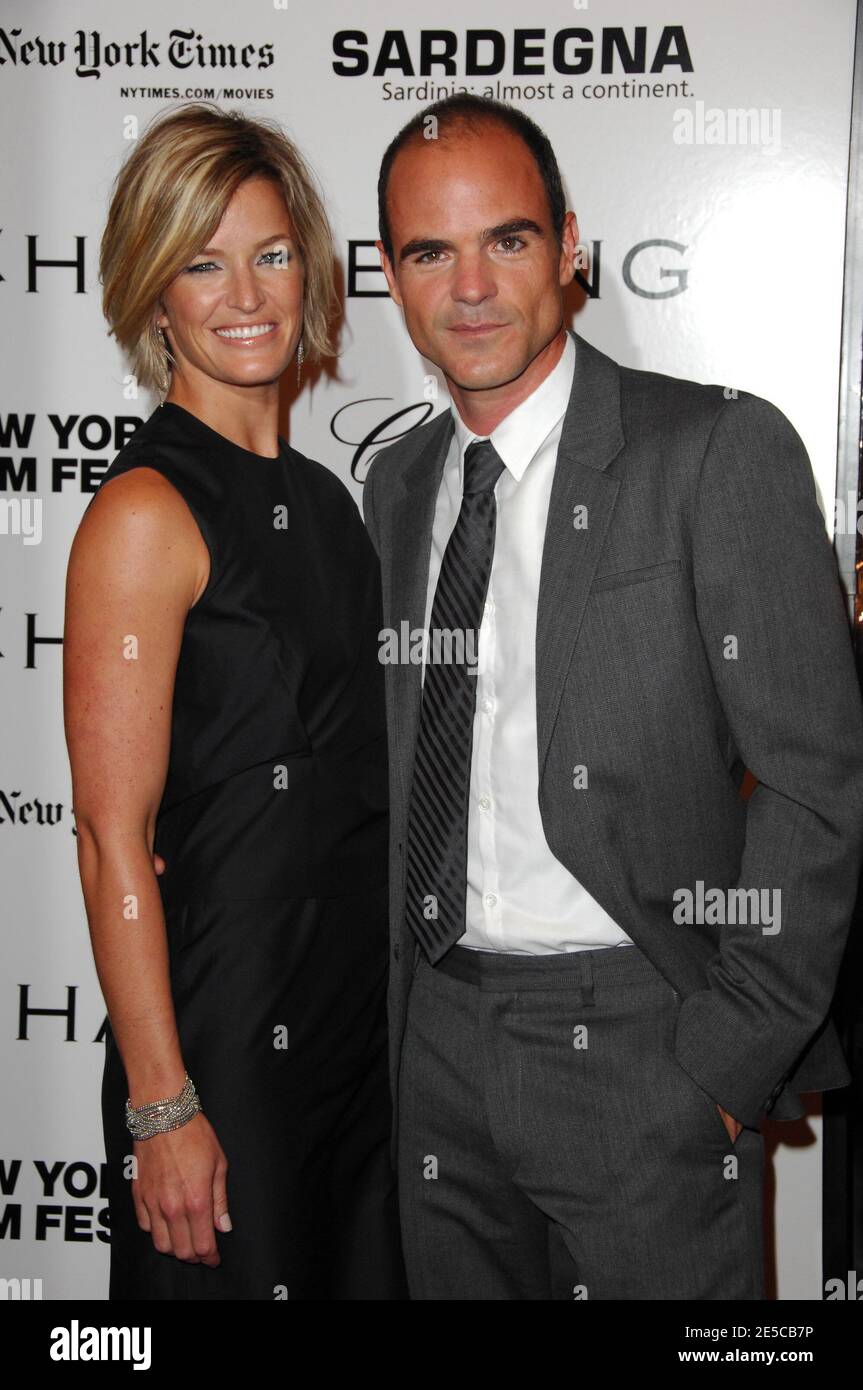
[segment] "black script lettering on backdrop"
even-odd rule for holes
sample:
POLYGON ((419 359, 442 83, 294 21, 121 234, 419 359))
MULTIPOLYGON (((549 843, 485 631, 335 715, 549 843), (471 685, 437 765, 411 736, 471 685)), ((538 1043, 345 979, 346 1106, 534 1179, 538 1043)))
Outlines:
POLYGON ((337 422, 348 412, 371 402, 391 400, 392 398, 383 397, 379 398, 366 398, 348 403, 340 408, 332 418, 330 426, 331 433, 339 442, 354 448, 351 464, 351 476, 355 481, 365 482, 365 473, 376 455, 382 447, 403 437, 424 423, 433 412, 433 403, 429 401, 419 402, 395 411, 365 432, 359 439, 349 439, 339 432, 348 422, 337 428, 337 422), (422 412, 414 422, 389 434, 383 433, 388 427, 408 418, 415 412, 422 412), (358 469, 362 462, 366 462, 366 469, 361 478, 358 469), (365 457, 369 449, 374 449, 369 458, 365 457))

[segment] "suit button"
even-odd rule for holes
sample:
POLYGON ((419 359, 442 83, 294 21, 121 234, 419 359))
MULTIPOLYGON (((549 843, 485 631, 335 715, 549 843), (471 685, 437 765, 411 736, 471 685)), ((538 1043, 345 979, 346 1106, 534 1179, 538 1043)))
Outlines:
POLYGON ((393 947, 393 959, 398 963, 400 953, 399 949, 399 945, 397 942, 393 947))

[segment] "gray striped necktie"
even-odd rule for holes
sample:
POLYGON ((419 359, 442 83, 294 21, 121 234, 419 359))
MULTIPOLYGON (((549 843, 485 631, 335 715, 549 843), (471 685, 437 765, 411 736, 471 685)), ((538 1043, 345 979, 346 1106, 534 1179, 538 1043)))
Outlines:
POLYGON ((408 817, 406 880, 406 919, 432 963, 436 963, 465 932, 468 804, 476 690, 475 662, 481 621, 494 550, 497 505, 493 490, 504 465, 488 438, 471 442, 464 455, 464 490, 459 514, 445 551, 432 606, 422 703, 408 817), (444 638, 435 662, 435 634, 453 633, 451 649, 444 638))

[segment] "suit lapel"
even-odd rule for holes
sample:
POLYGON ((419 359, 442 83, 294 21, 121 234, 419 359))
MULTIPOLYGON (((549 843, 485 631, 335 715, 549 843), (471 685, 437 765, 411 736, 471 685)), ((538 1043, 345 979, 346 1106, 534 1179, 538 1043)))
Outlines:
MULTIPOLYGON (((451 413, 448 408, 429 427, 428 438, 417 457, 404 471, 401 478, 402 487, 393 507, 392 563, 391 567, 390 622, 395 626, 406 623, 409 633, 422 628, 424 623, 435 503, 454 427, 451 413)), ((402 774, 402 788, 406 803, 411 778, 418 731, 421 700, 421 666, 416 662, 400 661, 392 672, 393 697, 390 716, 395 720, 396 746, 404 751, 397 764, 402 774)))
POLYGON ((619 368, 616 363, 575 334, 577 349, 573 383, 560 441, 548 509, 541 568, 536 631, 536 685, 538 768, 541 781, 564 684, 580 633, 584 609, 618 495, 620 482, 603 471, 625 444, 620 414, 619 368), (587 520, 586 529, 575 529, 576 507, 587 520))

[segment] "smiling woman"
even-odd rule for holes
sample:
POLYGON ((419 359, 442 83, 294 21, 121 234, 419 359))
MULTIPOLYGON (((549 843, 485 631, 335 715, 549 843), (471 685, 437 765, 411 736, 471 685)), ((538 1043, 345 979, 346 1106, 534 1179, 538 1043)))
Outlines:
POLYGON ((102 1097, 110 1219, 112 1299, 386 1299, 406 1297, 389 1149, 391 1112, 387 1062, 387 769, 382 667, 376 658, 381 599, 378 561, 351 495, 331 471, 291 448, 279 432, 279 380, 302 341, 317 357, 332 350, 333 247, 327 217, 299 152, 276 127, 196 104, 156 120, 118 176, 101 249, 105 313, 141 381, 168 394, 112 462, 81 523, 70 554, 64 644, 65 711, 82 883, 97 968, 109 1015, 102 1097))
POLYGON ((272 456, 277 450, 277 411, 270 410, 270 425, 261 407, 266 399, 277 406, 278 379, 297 349, 302 331, 305 270, 281 188, 267 175, 254 175, 242 182, 233 194, 218 227, 218 246, 208 246, 184 267, 162 293, 155 323, 170 344, 176 367, 167 398, 208 417, 224 434, 240 428, 251 450, 272 456), (215 382, 251 388, 243 393, 242 402, 212 388, 215 382), (260 226, 274 228, 263 240, 254 235, 260 226))
MULTIPOLYGON (((127 159, 115 183, 100 254, 103 309, 113 335, 129 357, 139 384, 166 394, 171 383, 170 373, 177 360, 169 332, 171 314, 158 313, 159 303, 179 290, 178 281, 193 275, 220 280, 253 260, 276 273, 288 268, 305 281, 302 325, 296 323, 287 361, 301 338, 304 354, 312 358, 330 356, 333 350, 331 327, 335 309, 332 236, 313 178, 299 150, 286 139, 275 123, 262 119, 253 123, 235 113, 225 113, 211 103, 189 103, 158 116, 127 159), (244 207, 229 209, 235 194, 250 180, 256 185, 252 199, 271 216, 262 241, 241 246, 244 207), (139 267, 137 275, 129 277, 129 264, 139 267)), ((234 312, 208 327, 248 325, 251 315, 234 312)), ((241 204, 249 199, 249 190, 242 190, 241 204)))

